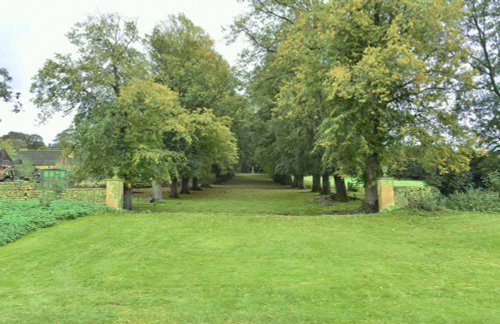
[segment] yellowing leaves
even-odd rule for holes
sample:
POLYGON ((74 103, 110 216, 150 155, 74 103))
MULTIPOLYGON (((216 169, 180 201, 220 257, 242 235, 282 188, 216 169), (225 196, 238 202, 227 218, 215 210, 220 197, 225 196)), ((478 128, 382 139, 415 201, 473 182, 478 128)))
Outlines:
POLYGON ((344 66, 334 66, 330 71, 329 75, 331 81, 330 83, 331 97, 335 97, 334 96, 345 99, 349 99, 351 97, 350 90, 352 90, 350 84, 352 75, 348 68, 344 66))

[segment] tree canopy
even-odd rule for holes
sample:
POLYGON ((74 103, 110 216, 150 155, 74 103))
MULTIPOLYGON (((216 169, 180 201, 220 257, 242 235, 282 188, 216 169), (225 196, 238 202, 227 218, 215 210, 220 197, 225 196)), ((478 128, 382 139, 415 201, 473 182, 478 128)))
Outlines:
POLYGON ((268 49, 255 69, 249 88, 253 100, 259 107, 263 122, 268 126, 268 136, 262 141, 260 150, 270 159, 272 171, 297 174, 327 172, 359 177, 365 182, 366 208, 371 211, 377 211, 376 180, 383 175, 382 168, 396 158, 394 149, 401 143, 418 143, 433 153, 434 164, 441 168, 450 160, 438 157, 449 149, 455 155, 464 155, 465 159, 455 159, 454 168, 466 168, 469 154, 465 131, 460 125, 451 107, 455 92, 460 85, 470 84, 472 72, 465 67, 469 53, 463 46, 460 25, 463 18, 461 3, 457 1, 446 2, 436 1, 423 2, 407 1, 352 1, 336 0, 324 2, 302 2, 296 6, 285 1, 261 1, 251 2, 252 13, 236 22, 234 29, 254 40, 255 50, 268 49), (268 28, 255 28, 256 18, 265 16, 268 28), (280 32, 276 38, 264 37, 271 30, 280 32), (258 37, 272 42, 272 46, 262 46, 262 41, 256 41, 258 37), (268 8, 280 8, 285 11, 273 11, 268 8))
POLYGON ((354 177, 364 183, 365 209, 370 212, 378 211, 377 181, 389 171, 394 174, 411 165, 422 174, 441 176, 464 171, 469 167, 477 139, 470 128, 494 150, 498 134, 498 29, 495 24, 498 13, 496 1, 470 0, 462 1, 352 0, 244 0, 249 10, 231 25, 232 37, 246 36, 252 46, 242 53, 243 78, 238 80, 236 72, 214 48, 214 42, 207 33, 183 14, 168 17, 143 38, 139 34, 135 21, 111 14, 88 17, 86 21, 76 24, 66 36, 77 49, 76 54, 57 54, 45 63, 33 80, 32 91, 44 119, 57 112, 76 113, 72 129, 61 136, 62 145, 71 147, 76 153, 80 174, 99 178, 108 177, 115 172, 126 181, 129 188, 137 183, 152 180, 158 183, 170 180, 175 192, 177 177, 182 180, 184 191, 191 177, 194 183, 211 172, 231 172, 239 157, 239 169, 248 171, 260 166, 282 182, 303 188, 303 176, 313 175, 313 191, 330 194, 329 176, 334 175, 337 199, 346 200, 344 177, 354 177))
POLYGON ((46 147, 42 137, 37 134, 27 134, 20 132, 16 132, 12 131, 7 134, 1 137, 2 140, 11 140, 12 146, 13 144, 14 149, 18 150, 22 149, 35 150, 46 147))
POLYGON ((151 179, 162 181, 168 179, 169 175, 176 172, 175 162, 186 159, 182 153, 169 150, 163 140, 165 133, 173 133, 175 140, 184 140, 192 143, 192 138, 189 132, 189 118, 180 107, 177 95, 168 88, 150 81, 140 81, 134 81, 122 88, 120 97, 111 105, 99 113, 99 117, 92 122, 76 128, 73 135, 74 146, 73 150, 78 166, 77 171, 85 177, 100 179, 113 176, 114 172, 130 185, 151 179))
POLYGON ((134 20, 125 19, 115 14, 88 17, 85 22, 77 24, 67 35, 69 42, 77 47, 77 55, 56 54, 54 59, 48 60, 35 77, 31 89, 35 97, 34 102, 41 110, 42 118, 48 118, 55 112, 76 113, 72 129, 61 137, 75 156, 76 175, 82 178, 102 179, 116 174, 125 180, 127 196, 125 202, 127 208, 131 208, 130 190, 136 183, 154 180, 159 183, 178 176, 189 177, 206 175, 214 163, 221 169, 228 170, 237 162, 236 140, 230 129, 231 119, 224 115, 230 97, 236 95, 234 90, 235 82, 228 64, 212 48, 213 44, 207 35, 183 16, 170 19, 175 27, 172 34, 162 34, 157 27, 151 37, 161 47, 151 53, 152 60, 150 65, 145 54, 137 48, 141 40, 134 20), (188 36, 171 41, 183 28, 188 28, 188 36))
POLYGON ((4 102, 8 102, 13 103, 13 112, 20 112, 22 108, 22 105, 20 101, 20 92, 14 92, 10 84, 12 82, 12 78, 9 73, 7 69, 0 67, 0 97, 4 102))
POLYGON ((500 18, 500 1, 496 0, 464 0, 467 12, 464 22, 464 30, 472 48, 469 62, 477 72, 473 88, 465 91, 459 101, 458 105, 463 114, 464 118, 473 123, 478 133, 482 136, 484 144, 493 151, 498 150, 498 138, 500 138, 500 87, 498 83, 500 72, 500 29, 498 25, 500 18))
POLYGON ((123 85, 133 80, 143 79, 147 77, 146 62, 145 56, 136 48, 141 40, 135 21, 125 19, 117 14, 105 14, 97 16, 89 16, 86 21, 76 24, 67 35, 69 42, 77 48, 77 55, 65 54, 56 54, 54 58, 46 61, 44 65, 35 76, 31 88, 35 105, 41 109, 41 120, 48 118, 57 112, 76 114, 76 121, 83 120, 91 117, 92 112, 106 107, 114 102, 119 95, 123 85))

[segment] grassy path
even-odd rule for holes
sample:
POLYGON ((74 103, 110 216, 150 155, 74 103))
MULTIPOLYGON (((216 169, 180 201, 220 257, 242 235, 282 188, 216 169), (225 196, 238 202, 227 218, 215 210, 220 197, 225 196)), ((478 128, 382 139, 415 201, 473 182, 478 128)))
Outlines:
POLYGON ((192 213, 246 215, 279 215, 283 216, 314 215, 328 215, 340 213, 361 207, 361 201, 355 201, 348 203, 332 203, 321 199, 317 194, 304 190, 293 189, 273 183, 266 174, 240 175, 223 185, 214 185, 212 189, 199 192, 194 192, 190 195, 185 195, 179 200, 168 199, 162 202, 151 204, 147 202, 151 194, 149 189, 138 195, 133 205, 140 211, 163 212, 172 214, 183 213, 192 213))
POLYGON ((315 197, 307 192, 280 188, 262 178, 240 178, 226 185, 191 195, 180 200, 169 200, 155 205, 146 203, 143 195, 135 200, 141 212, 100 214, 71 221, 32 234, 12 244, 0 247, 0 323, 90 323, 113 322, 126 323, 211 322, 458 322, 496 323, 500 317, 500 253, 499 214, 420 214, 401 212, 367 216, 317 216, 345 206, 324 206, 311 202, 315 197))

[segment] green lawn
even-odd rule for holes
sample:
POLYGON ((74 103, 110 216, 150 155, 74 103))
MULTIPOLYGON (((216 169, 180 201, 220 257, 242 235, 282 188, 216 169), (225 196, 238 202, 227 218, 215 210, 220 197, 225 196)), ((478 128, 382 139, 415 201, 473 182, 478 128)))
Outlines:
POLYGON ((347 208, 343 206, 324 206, 313 201, 315 196, 307 192, 275 186, 262 177, 239 177, 230 184, 155 205, 144 202, 147 194, 139 195, 135 202, 140 212, 100 214, 62 223, 54 227, 40 230, 0 249, 0 323, 92 323, 111 322, 128 323, 203 322, 427 322, 497 323, 500 318, 500 227, 499 214, 448 213, 432 214, 401 211, 376 215, 336 216, 316 216, 347 208))

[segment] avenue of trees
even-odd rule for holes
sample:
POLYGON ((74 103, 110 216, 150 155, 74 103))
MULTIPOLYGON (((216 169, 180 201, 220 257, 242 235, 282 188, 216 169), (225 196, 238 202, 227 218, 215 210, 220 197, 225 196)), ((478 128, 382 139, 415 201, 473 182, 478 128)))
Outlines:
MULTIPOLYGON (((76 113, 72 129, 63 137, 75 157, 76 168, 74 173, 81 177, 100 179, 116 175, 125 180, 126 207, 131 208, 131 190, 136 183, 150 181, 163 182, 169 178, 175 190, 178 177, 183 180, 184 186, 188 185, 187 179, 206 177, 215 166, 222 174, 229 171, 237 162, 237 150, 235 134, 231 130, 231 115, 240 113, 237 109, 245 109, 233 88, 234 81, 228 64, 213 49, 213 43, 207 35, 184 16, 171 16, 167 22, 158 25, 151 34, 144 38, 139 35, 135 21, 125 19, 116 14, 88 17, 85 22, 77 24, 67 35, 70 42, 77 47, 77 55, 56 54, 54 58, 47 61, 35 77, 32 86, 32 92, 35 96, 34 103, 39 107, 46 119, 56 112, 76 113), (147 51, 139 50, 145 43, 147 51)), ((171 191, 172 196, 177 196, 176 190, 171 191)), ((185 186, 182 191, 189 192, 185 186)))
MULTIPOLYGON (((343 176, 356 177, 364 182, 365 200, 364 209, 377 212, 377 179, 418 166, 420 174, 445 192, 451 189, 463 189, 471 184, 471 179, 463 176, 473 166, 495 165, 498 158, 498 94, 499 2, 484 0, 456 1, 302 0, 298 1, 246 0, 250 10, 232 25, 233 36, 246 38, 252 45, 242 56, 243 63, 256 67, 247 74, 247 92, 251 102, 257 109, 256 124, 259 134, 256 152, 262 167, 282 183, 302 187, 304 175, 313 175, 313 191, 329 192, 328 176, 334 174, 337 200, 347 200, 343 176), (328 185, 320 187, 320 178, 328 185)), ((483 172, 483 177, 497 167, 483 172)))
MULTIPOLYGON (((438 1, 386 0, 244 0, 250 10, 235 20, 231 28, 231 38, 245 37, 251 45, 241 54, 241 78, 214 49, 214 43, 207 33, 183 15, 170 16, 145 36, 140 36, 135 22, 113 14, 94 16, 76 25, 67 35, 69 42, 77 48, 76 54, 57 54, 46 62, 34 78, 31 91, 44 119, 58 112, 76 114, 72 127, 59 136, 58 143, 74 153, 77 173, 80 177, 101 179, 115 174, 126 181, 126 206, 131 209, 131 190, 138 182, 171 183, 171 197, 177 197, 177 183, 181 181, 183 193, 199 189, 201 182, 213 172, 221 179, 226 173, 259 169, 272 174, 276 181, 303 189, 305 176, 313 176, 313 192, 330 195, 330 177, 333 175, 336 199, 348 201, 344 177, 358 178, 364 185, 366 212, 378 211, 377 180, 386 175, 425 178, 444 191, 463 189, 472 182, 464 174, 479 170, 484 174, 498 171, 499 105, 498 77, 499 67, 498 19, 500 4, 495 0, 438 1)), ((3 68, 2 98, 9 101, 16 97, 8 85, 11 76, 3 68)))

